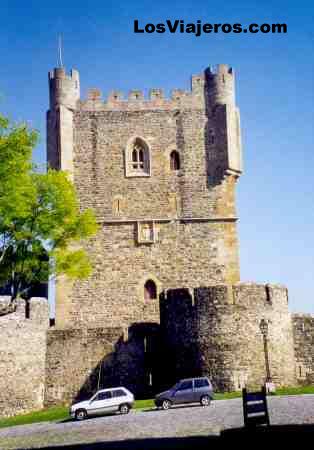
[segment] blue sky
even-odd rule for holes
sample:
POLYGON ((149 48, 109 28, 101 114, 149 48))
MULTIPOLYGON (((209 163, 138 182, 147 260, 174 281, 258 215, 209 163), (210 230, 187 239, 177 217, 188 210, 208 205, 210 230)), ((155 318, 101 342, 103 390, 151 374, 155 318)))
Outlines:
POLYGON ((0 111, 17 120, 26 120, 41 132, 41 141, 34 155, 36 162, 43 162, 45 157, 45 115, 48 105, 47 72, 55 66, 57 61, 57 35, 62 32, 64 47, 63 61, 67 69, 77 68, 80 72, 83 97, 88 87, 99 87, 105 94, 113 88, 125 91, 134 88, 164 87, 167 93, 173 88, 189 88, 190 75, 199 72, 210 64, 227 63, 234 67, 237 78, 237 102, 241 111, 245 172, 238 184, 238 200, 241 276, 242 281, 279 282, 288 285, 291 311, 314 312, 314 246, 313 242, 314 204, 314 131, 314 28, 313 23, 314 7, 311 1, 230 1, 218 2, 183 0, 176 2, 162 0, 158 2, 95 0, 91 2, 76 0, 46 2, 30 0, 26 2, 1 0, 0 7, 1 26, 0 31, 0 111), (211 23, 288 23, 288 34, 209 34, 198 37, 187 34, 133 34, 133 19, 145 23, 163 22, 167 19, 182 19, 189 23, 198 19, 211 23))

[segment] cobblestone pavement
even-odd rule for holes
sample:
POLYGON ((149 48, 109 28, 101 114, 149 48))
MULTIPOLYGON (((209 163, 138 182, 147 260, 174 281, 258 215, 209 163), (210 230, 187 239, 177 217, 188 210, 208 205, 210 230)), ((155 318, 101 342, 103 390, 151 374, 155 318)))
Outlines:
MULTIPOLYGON (((196 437, 212 435, 217 437, 223 429, 243 427, 242 410, 242 399, 228 400, 213 401, 210 407, 190 406, 177 407, 167 411, 159 411, 155 410, 138 412, 132 412, 126 416, 114 415, 89 419, 83 422, 68 421, 59 423, 46 423, 18 426, 0 430, 0 450, 38 448, 44 448, 64 445, 66 450, 75 444, 82 444, 78 448, 83 450, 97 447, 88 445, 99 442, 113 442, 118 443, 126 440, 154 438, 169 438, 196 437)), ((314 395, 306 395, 304 396, 274 397, 269 398, 270 419, 272 424, 314 424, 314 395)), ((129 448, 125 442, 123 448, 129 448)), ((194 446, 195 450, 201 447, 194 446)))

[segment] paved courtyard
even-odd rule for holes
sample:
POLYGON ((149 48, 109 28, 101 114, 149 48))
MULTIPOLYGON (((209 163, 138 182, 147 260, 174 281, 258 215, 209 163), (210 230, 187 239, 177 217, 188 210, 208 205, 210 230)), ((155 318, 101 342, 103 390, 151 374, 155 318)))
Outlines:
MULTIPOLYGON (((45 423, 13 427, 0 430, 0 450, 37 448, 92 449, 111 449, 192 448, 196 450, 208 447, 209 438, 213 440, 225 429, 243 427, 242 410, 242 399, 214 401, 210 407, 191 406, 177 407, 167 411, 153 411, 133 412, 126 416, 115 415, 90 419, 83 422, 67 421, 60 423, 45 423), (173 445, 177 442, 178 446, 173 445)), ((269 398, 270 419, 272 424, 282 425, 289 424, 314 424, 314 394, 304 396, 274 397, 269 398)))

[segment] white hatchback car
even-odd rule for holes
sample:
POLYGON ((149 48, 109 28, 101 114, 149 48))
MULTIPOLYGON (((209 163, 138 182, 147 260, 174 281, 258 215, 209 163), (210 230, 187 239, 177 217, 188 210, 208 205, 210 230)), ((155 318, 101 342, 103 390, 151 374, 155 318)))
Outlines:
POLYGON ((83 401, 73 404, 70 409, 70 415, 77 420, 84 420, 88 416, 93 416, 105 414, 111 412, 119 411, 122 414, 127 414, 132 407, 134 402, 134 395, 130 391, 123 387, 113 388, 100 390, 88 400, 83 401))

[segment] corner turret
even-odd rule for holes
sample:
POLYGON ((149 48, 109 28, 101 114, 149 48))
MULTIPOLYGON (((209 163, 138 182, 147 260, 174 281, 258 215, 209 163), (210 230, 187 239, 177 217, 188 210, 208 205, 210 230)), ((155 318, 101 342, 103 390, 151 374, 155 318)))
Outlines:
POLYGON ((76 104, 80 97, 80 89, 79 74, 77 70, 71 70, 70 75, 67 75, 64 68, 55 68, 53 71, 49 72, 49 81, 50 103, 50 109, 54 109, 61 105, 65 106, 71 109, 75 109, 76 104))
POLYGON ((208 91, 208 97, 211 108, 217 105, 230 105, 235 106, 234 72, 232 68, 225 64, 218 64, 215 69, 209 67, 206 71, 206 75, 208 91))
POLYGON ((76 108, 80 95, 79 73, 75 70, 71 70, 70 75, 67 75, 64 68, 60 67, 49 72, 48 76, 50 99, 50 108, 47 114, 47 160, 50 167, 59 170, 59 169, 68 171, 69 175, 73 177, 73 113, 76 108))
POLYGON ((240 126, 240 114, 235 102, 235 79, 233 69, 225 64, 219 64, 214 69, 210 67, 205 70, 205 85, 207 112, 209 119, 208 138, 210 146, 215 148, 217 158, 213 165, 213 171, 218 174, 213 178, 220 178, 229 175, 238 178, 242 172, 242 150, 240 126))

